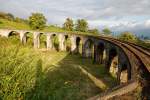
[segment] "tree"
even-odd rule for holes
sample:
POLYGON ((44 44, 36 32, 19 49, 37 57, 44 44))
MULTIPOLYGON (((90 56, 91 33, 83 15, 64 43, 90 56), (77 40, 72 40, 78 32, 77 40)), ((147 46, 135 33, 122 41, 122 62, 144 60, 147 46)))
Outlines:
POLYGON ((7 15, 7 19, 13 21, 15 18, 13 14, 9 13, 7 15))
POLYGON ((99 30, 97 29, 91 29, 87 31, 90 33, 97 34, 99 34, 99 30))
POLYGON ((129 32, 125 32, 121 33, 118 37, 120 40, 129 41, 136 41, 137 39, 137 38, 133 33, 129 32))
POLYGON ((15 19, 14 15, 10 13, 8 13, 0 12, 0 18, 6 19, 12 21, 15 19))
POLYGON ((32 29, 39 29, 39 30, 43 29, 46 25, 46 21, 47 21, 45 17, 42 13, 32 13, 32 14, 29 18, 29 25, 30 25, 32 29))
POLYGON ((65 30, 72 31, 74 26, 73 21, 73 20, 69 18, 68 17, 63 25, 63 27, 65 30))
POLYGON ((112 33, 110 29, 106 28, 105 28, 101 31, 103 31, 103 34, 110 35, 112 33))
POLYGON ((84 19, 79 19, 77 20, 76 29, 77 31, 86 32, 87 32, 88 28, 88 24, 86 20, 84 19))

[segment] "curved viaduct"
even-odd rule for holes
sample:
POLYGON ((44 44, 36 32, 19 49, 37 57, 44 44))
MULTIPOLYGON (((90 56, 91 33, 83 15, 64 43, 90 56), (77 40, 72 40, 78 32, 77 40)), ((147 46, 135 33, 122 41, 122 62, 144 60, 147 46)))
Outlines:
MULTIPOLYGON (((52 43, 52 39, 55 35, 56 36, 58 37, 59 45, 59 51, 63 51, 67 50, 66 44, 63 42, 68 38, 69 38, 71 42, 71 46, 70 51, 73 53, 79 53, 80 50, 82 55, 82 56, 86 58, 89 58, 93 60, 93 63, 97 63, 104 64, 108 72, 113 73, 116 77, 118 81, 118 84, 123 83, 127 85, 120 85, 118 90, 126 86, 133 84, 133 82, 137 82, 139 87, 140 86, 141 86, 143 95, 147 97, 147 93, 150 93, 150 50, 147 50, 140 47, 132 43, 127 42, 123 42, 114 38, 101 36, 95 36, 76 34, 61 33, 51 32, 42 32, 38 31, 18 30, 14 30, 0 29, 0 35, 3 36, 7 37, 11 36, 12 33, 17 33, 19 37, 21 42, 26 45, 27 39, 27 34, 29 33, 33 33, 33 44, 34 48, 40 48, 40 38, 41 34, 45 35, 46 37, 46 46, 47 50, 54 49, 54 44, 52 43)), ((104 97, 112 92, 112 90, 102 95, 100 97, 104 97)))

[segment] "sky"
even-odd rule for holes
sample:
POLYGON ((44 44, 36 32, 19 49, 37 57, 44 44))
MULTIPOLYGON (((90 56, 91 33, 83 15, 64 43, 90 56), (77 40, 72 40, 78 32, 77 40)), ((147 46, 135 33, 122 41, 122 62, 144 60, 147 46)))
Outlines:
POLYGON ((90 28, 99 28, 97 29, 101 30, 104 28, 110 28, 114 33, 118 33, 126 31, 130 31, 135 33, 136 34, 140 35, 142 34, 150 37, 150 0, 0 0, 0 11, 5 12, 11 13, 16 16, 23 18, 27 18, 34 12, 39 12, 44 14, 47 19, 49 24, 52 24, 61 26, 64 22, 67 17, 71 18, 75 21, 78 19, 86 19, 88 22, 90 28))

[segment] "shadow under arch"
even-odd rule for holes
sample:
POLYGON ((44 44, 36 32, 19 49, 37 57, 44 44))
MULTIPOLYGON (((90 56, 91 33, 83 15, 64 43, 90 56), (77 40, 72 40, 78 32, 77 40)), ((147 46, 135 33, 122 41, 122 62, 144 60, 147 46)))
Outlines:
POLYGON ((126 55, 124 59, 126 59, 126 61, 120 63, 118 67, 119 67, 118 70, 119 68, 118 75, 117 79, 118 79, 120 83, 125 83, 129 81, 130 79, 131 81, 131 66, 127 60, 128 60, 126 57, 126 55))
POLYGON ((117 55, 118 55, 117 52, 116 48, 114 47, 112 47, 109 51, 108 56, 107 69, 109 73, 111 65, 112 63, 114 62, 112 62, 117 55))
POLYGON ((82 47, 81 43, 82 43, 81 37, 77 36, 79 37, 76 37, 76 46, 75 53, 78 54, 82 54, 82 47))
POLYGON ((93 58, 94 56, 94 41, 91 39, 87 39, 85 42, 84 46, 83 44, 84 48, 83 46, 84 50, 85 51, 81 51, 85 53, 85 57, 89 58, 93 58))
POLYGON ((20 34, 16 31, 11 31, 10 33, 9 31, 8 37, 15 36, 21 37, 20 36, 20 34))
POLYGON ((103 62, 104 54, 105 44, 103 42, 99 42, 97 46, 97 51, 96 49, 97 53, 96 55, 99 55, 97 57, 99 58, 96 58, 98 63, 102 64, 103 62))

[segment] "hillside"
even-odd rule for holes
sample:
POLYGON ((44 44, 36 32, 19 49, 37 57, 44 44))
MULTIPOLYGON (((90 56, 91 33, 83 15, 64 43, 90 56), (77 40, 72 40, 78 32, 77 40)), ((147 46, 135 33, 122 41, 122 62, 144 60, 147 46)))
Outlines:
MULTIPOLYGON (((11 29, 26 30, 32 30, 29 25, 25 23, 21 23, 7 20, 8 19, 4 19, 0 18, 0 28, 3 29, 11 29)), ((81 34, 96 35, 96 34, 86 32, 72 31, 67 31, 59 27, 52 25, 50 25, 46 27, 42 30, 40 31, 47 32, 61 32, 72 33, 81 34)))

